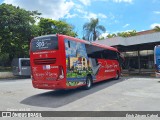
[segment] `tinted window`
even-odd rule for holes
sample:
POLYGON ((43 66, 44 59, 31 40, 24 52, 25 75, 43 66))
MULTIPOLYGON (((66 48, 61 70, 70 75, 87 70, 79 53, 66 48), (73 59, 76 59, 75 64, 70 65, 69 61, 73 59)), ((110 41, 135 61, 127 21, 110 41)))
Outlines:
POLYGON ((102 59, 103 57, 102 51, 105 49, 99 47, 86 44, 85 47, 86 45, 86 49, 88 56, 88 57, 93 58, 102 59))
POLYGON ((98 52, 93 52, 92 54, 88 54, 88 57, 92 58, 103 59, 102 53, 100 51, 98 52))
POLYGON ((30 66, 30 61, 28 60, 21 60, 21 66, 30 66))
POLYGON ((55 36, 48 36, 50 37, 46 36, 48 37, 42 37, 36 38, 31 41, 31 51, 36 52, 34 51, 45 50, 58 50, 58 38, 55 36))
POLYGON ((103 54, 104 59, 108 59, 117 60, 118 59, 118 55, 117 52, 109 50, 105 50, 104 49, 103 54))

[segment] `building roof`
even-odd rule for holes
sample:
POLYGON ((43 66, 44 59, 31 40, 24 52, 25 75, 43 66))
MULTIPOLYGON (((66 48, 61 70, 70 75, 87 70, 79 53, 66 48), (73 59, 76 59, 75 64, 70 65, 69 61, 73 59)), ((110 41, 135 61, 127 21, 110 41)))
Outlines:
POLYGON ((155 43, 159 42, 160 44, 160 32, 153 32, 155 33, 143 34, 139 35, 130 37, 118 37, 108 38, 104 40, 97 40, 96 42, 98 43, 107 45, 112 46, 127 46, 138 45, 142 44, 155 43))
POLYGON ((141 35, 154 33, 156 32, 153 28, 152 30, 148 30, 137 32, 137 35, 141 35))

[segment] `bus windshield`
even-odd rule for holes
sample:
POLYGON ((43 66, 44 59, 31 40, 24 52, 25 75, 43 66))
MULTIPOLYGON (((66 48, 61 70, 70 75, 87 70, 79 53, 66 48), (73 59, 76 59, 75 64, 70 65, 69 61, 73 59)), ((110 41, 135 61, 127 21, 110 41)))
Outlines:
POLYGON ((160 46, 157 46, 155 50, 155 55, 156 55, 160 56, 160 46))
POLYGON ((45 37, 40 37, 34 38, 31 42, 31 51, 33 52, 45 50, 58 50, 58 38, 55 36, 43 36, 45 37))

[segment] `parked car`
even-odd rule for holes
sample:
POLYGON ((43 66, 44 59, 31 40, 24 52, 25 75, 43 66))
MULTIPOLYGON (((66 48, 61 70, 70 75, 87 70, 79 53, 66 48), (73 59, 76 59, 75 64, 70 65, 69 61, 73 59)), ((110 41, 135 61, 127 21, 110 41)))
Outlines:
POLYGON ((18 76, 30 76, 31 75, 30 64, 30 58, 14 58, 12 61, 12 69, 13 75, 18 76))

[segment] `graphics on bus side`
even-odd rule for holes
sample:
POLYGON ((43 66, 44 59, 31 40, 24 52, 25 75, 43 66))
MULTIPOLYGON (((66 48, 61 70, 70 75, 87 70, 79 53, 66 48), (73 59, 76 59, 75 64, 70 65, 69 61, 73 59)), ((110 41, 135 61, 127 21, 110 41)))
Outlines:
MULTIPOLYGON (((98 51, 102 51, 97 49, 98 50, 90 50, 94 48, 87 48, 87 51, 84 43, 77 42, 66 39, 65 38, 65 43, 66 59, 67 77, 66 81, 67 79, 66 85, 69 86, 75 86, 85 84, 87 74, 91 74, 93 78, 93 80, 97 80, 97 78, 98 77, 102 77, 98 79, 109 79, 106 77, 110 77, 110 78, 114 76, 113 74, 115 73, 118 68, 118 61, 114 59, 117 55, 115 51, 115 55, 111 56, 113 53, 105 53, 105 50, 103 54, 106 55, 103 57, 108 57, 109 54, 110 54, 110 56, 109 59, 100 57, 101 55, 103 53, 98 51), (93 57, 88 57, 88 55, 91 56, 93 57), (99 52, 100 53, 96 53, 96 51, 99 52), (95 57, 95 56, 99 56, 99 57, 95 57)), ((95 46, 94 49, 96 49, 95 46)))
POLYGON ((85 45, 82 43, 71 41, 66 39, 65 42, 66 58, 67 75, 67 86, 74 86, 81 85, 85 83, 85 80, 88 73, 92 74, 92 71, 86 51, 85 45))

